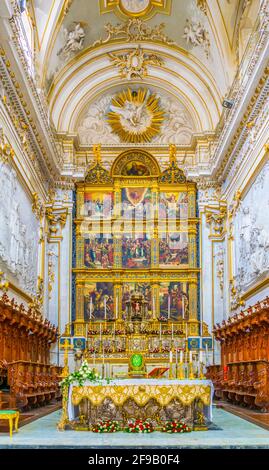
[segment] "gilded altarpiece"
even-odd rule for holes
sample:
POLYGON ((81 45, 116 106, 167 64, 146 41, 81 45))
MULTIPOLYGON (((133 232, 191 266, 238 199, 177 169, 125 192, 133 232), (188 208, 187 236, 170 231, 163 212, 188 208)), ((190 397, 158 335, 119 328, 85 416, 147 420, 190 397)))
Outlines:
POLYGON ((77 184, 76 251, 76 265, 73 270, 76 278, 76 319, 74 323, 74 335, 86 337, 88 354, 95 359, 106 356, 110 361, 127 358, 131 351, 139 351, 157 362, 173 348, 183 348, 188 336, 199 336, 200 332, 197 309, 198 276, 197 255, 197 237, 199 220, 196 216, 196 184, 187 181, 182 171, 178 168, 174 152, 170 151, 170 163, 162 173, 155 158, 146 151, 138 150, 126 151, 116 158, 109 173, 102 165, 99 147, 95 151, 96 161, 88 170, 84 181, 77 184))

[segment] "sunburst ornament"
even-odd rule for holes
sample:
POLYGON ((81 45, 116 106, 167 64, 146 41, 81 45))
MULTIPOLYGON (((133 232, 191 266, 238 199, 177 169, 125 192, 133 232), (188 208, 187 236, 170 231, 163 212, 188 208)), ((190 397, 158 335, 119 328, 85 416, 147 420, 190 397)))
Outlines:
POLYGON ((154 137, 160 133, 161 126, 164 120, 165 114, 164 110, 161 108, 159 99, 147 89, 132 90, 129 88, 121 92, 113 98, 107 116, 108 121, 114 133, 116 133, 120 138, 122 142, 131 143, 144 143, 151 142, 154 137))

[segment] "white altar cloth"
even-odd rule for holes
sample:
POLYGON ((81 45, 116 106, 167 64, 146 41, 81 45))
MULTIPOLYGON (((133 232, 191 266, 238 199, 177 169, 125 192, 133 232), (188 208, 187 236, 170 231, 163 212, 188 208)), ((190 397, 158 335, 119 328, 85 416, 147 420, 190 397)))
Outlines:
MULTIPOLYGON (((207 419, 211 422, 212 420, 212 408, 214 388, 211 380, 183 380, 171 379, 173 380, 165 379, 144 379, 116 379, 110 380, 109 385, 106 380, 97 383, 91 382, 85 382, 82 386, 96 386, 100 385, 107 386, 107 385, 111 386, 116 385, 120 386, 133 385, 139 386, 140 385, 182 385, 203 385, 210 386, 211 390, 211 398, 209 406, 204 406, 204 413, 207 419)), ((74 420, 76 417, 75 407, 72 403, 72 392, 74 386, 79 386, 79 384, 75 382, 69 386, 68 407, 68 417, 70 421, 74 420)))

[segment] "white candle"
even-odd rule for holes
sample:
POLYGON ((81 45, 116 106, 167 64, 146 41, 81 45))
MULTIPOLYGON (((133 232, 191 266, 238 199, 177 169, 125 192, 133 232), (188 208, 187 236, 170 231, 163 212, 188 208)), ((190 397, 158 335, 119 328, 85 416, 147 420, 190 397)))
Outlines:
POLYGON ((174 352, 170 351, 170 356, 169 354, 170 357, 169 358, 171 364, 173 360, 173 353, 174 352))
POLYGON ((189 361, 192 362, 192 351, 189 351, 189 361))
POLYGON ((170 319, 171 307, 171 303, 170 294, 168 294, 168 319, 170 319))
POLYGON ((184 320, 185 316, 185 299, 183 294, 182 299, 182 317, 184 320))
POLYGON ((180 350, 180 363, 183 363, 183 352, 184 351, 180 350))
POLYGON ((203 361, 203 352, 204 351, 200 350, 200 360, 199 358, 201 364, 203 361))
POLYGON ((206 365, 208 362, 208 345, 206 342, 206 365))
POLYGON ((117 320, 118 317, 118 295, 116 295, 116 311, 115 314, 117 320))
POLYGON ((103 366, 104 364, 104 359, 105 361, 104 352, 104 344, 103 347, 103 366))
POLYGON ((104 304, 105 316, 105 321, 107 318, 107 304, 106 306, 107 300, 105 296, 104 300, 104 304))
POLYGON ((92 297, 90 297, 90 320, 92 320, 92 308, 93 306, 92 297))

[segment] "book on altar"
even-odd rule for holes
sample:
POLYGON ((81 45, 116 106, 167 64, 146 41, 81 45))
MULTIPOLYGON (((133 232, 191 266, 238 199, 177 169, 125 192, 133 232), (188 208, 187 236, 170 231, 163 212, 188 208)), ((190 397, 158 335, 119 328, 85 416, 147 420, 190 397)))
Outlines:
POLYGON ((152 370, 152 371, 148 373, 148 377, 151 378, 160 378, 165 372, 169 370, 169 368, 167 367, 157 367, 152 370))

